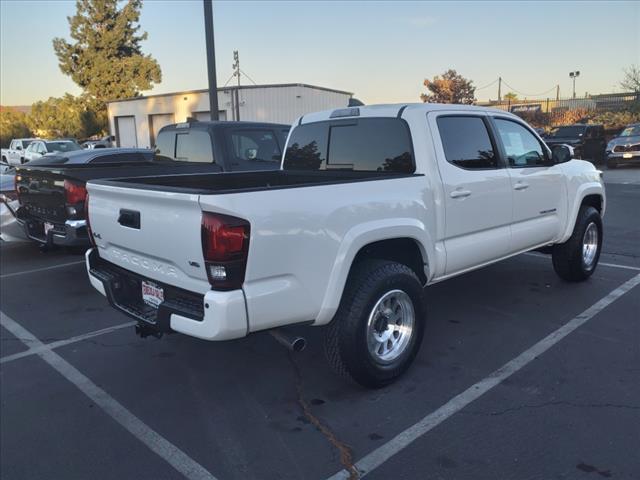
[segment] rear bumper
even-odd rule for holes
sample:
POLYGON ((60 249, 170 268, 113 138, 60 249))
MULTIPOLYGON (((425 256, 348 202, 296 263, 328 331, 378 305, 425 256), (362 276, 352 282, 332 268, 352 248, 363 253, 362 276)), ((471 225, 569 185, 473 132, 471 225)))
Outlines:
POLYGON ((102 259, 94 247, 86 252, 86 264, 90 283, 102 294, 106 297, 113 308, 136 320, 146 328, 159 333, 177 332, 210 341, 227 340, 246 336, 248 332, 248 324, 244 294, 242 290, 235 290, 226 292, 216 291, 208 291, 204 294, 194 293, 140 276, 102 259), (147 279, 164 289, 165 299, 157 309, 147 305, 142 300, 140 282, 147 279))
POLYGON ((53 245, 73 247, 81 246, 86 247, 90 246, 89 238, 85 220, 68 220, 61 224, 54 224, 54 228, 45 234, 44 231, 44 221, 23 213, 19 209, 17 220, 28 238, 44 245, 53 245))

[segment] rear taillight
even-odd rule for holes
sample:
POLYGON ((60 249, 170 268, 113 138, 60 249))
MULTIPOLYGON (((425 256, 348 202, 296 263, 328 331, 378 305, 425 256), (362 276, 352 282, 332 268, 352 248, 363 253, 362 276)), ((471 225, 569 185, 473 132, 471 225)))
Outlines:
POLYGON ((71 205, 75 205, 84 202, 87 195, 87 191, 84 184, 79 183, 69 180, 65 180, 64 184, 66 203, 71 205))
POLYGON ((202 217, 201 230, 202 247, 206 271, 212 288, 219 290, 231 290, 241 288, 244 281, 247 261, 250 235, 250 224, 245 220, 230 216, 204 212, 202 217))
POLYGON ((88 192, 85 197, 84 204, 84 215, 86 223, 87 234, 91 245, 96 248, 96 244, 91 230, 89 212, 89 197, 88 192))

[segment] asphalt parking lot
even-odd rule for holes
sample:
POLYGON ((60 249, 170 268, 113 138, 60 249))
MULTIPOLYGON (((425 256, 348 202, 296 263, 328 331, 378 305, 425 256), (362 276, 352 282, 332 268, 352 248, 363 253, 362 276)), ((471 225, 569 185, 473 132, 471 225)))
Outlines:
POLYGON ((414 366, 397 384, 372 392, 344 382, 330 371, 323 358, 321 329, 305 329, 309 347, 302 353, 292 355, 265 333, 226 343, 209 343, 174 334, 158 340, 136 338, 128 318, 112 310, 87 282, 81 256, 58 251, 44 254, 31 244, 1 244, 0 475, 7 479, 321 479, 365 476, 372 479, 640 479, 640 293, 640 170, 607 172, 608 207, 605 222, 605 242, 600 265, 591 280, 581 284, 565 284, 554 274, 549 257, 531 253, 427 288, 428 320, 424 343, 414 366))

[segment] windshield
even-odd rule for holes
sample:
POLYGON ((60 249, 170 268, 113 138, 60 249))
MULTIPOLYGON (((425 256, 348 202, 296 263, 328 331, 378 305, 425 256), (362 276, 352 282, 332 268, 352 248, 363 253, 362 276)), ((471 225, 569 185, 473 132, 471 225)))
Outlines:
POLYGON ((62 142, 46 142, 48 152, 66 152, 78 150, 82 148, 80 145, 75 142, 67 141, 62 142))
POLYGON ((640 124, 636 125, 631 125, 627 127, 621 132, 620 137, 640 136, 640 124))
POLYGON ((584 133, 587 127, 570 126, 568 127, 559 127, 554 130, 551 134, 552 137, 567 137, 571 138, 576 137, 581 137, 584 133))
POLYGON ((21 141, 23 149, 25 149, 34 141, 30 140, 23 140, 21 141))
POLYGON ((551 135, 553 137, 578 137, 583 135, 586 127, 582 126, 562 126, 564 127, 559 127, 552 132, 551 135))

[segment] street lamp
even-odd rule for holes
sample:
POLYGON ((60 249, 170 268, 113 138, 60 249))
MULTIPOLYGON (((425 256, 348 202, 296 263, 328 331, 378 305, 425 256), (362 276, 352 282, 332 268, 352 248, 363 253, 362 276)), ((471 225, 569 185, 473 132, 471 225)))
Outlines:
POLYGON ((575 99, 576 98, 575 85, 576 78, 580 75, 580 71, 574 71, 569 73, 570 78, 572 78, 573 82, 573 99, 575 99))

